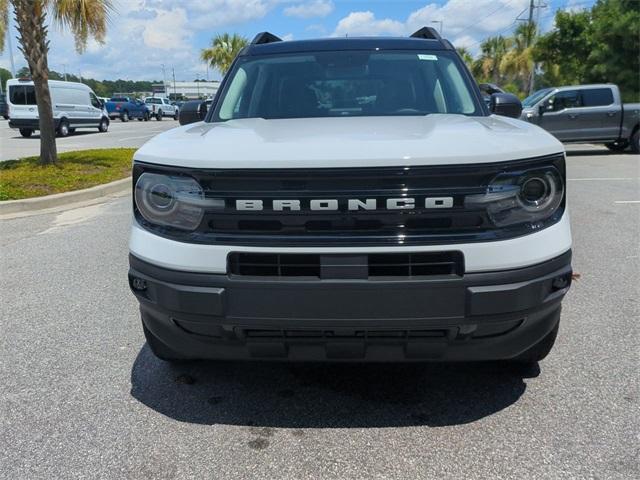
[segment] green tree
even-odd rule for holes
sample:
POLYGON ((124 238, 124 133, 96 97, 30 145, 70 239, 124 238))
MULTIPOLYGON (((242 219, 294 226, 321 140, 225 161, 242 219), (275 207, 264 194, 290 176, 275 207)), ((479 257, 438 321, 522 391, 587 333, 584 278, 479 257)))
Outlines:
POLYGON ((636 102, 640 100, 640 3, 636 0, 599 0, 592 9, 592 31, 593 47, 588 59, 589 67, 586 77, 589 82, 609 82, 616 83, 620 88, 625 101, 636 102))
POLYGON ((481 43, 481 54, 479 59, 474 63, 473 67, 474 75, 484 81, 489 81, 496 84, 500 84, 502 80, 503 76, 500 70, 501 63, 508 51, 510 46, 510 41, 501 36, 490 37, 481 43))
POLYGON ((212 41, 210 47, 206 48, 201 51, 201 59, 206 62, 212 67, 217 68, 223 75, 226 74, 235 58, 242 48, 248 44, 248 40, 244 37, 237 34, 231 34, 226 33, 216 35, 212 41))
POLYGON ((585 10, 577 12, 566 12, 560 11, 556 14, 554 30, 541 37, 534 47, 533 56, 536 61, 542 62, 543 76, 543 83, 552 85, 606 82, 615 83, 620 87, 624 101, 638 101, 640 96, 640 3, 636 0, 598 0, 591 10, 585 10))
POLYGON ((509 76, 513 83, 517 85, 520 92, 528 92, 531 76, 534 69, 534 62, 532 52, 532 45, 535 40, 537 26, 533 23, 523 23, 517 27, 513 37, 508 41, 509 49, 502 59, 499 68, 503 75, 509 76))
MULTIPOLYGON (((48 60, 49 43, 48 36, 48 23, 54 24, 60 27, 69 29, 74 35, 77 52, 83 52, 89 38, 94 38, 99 42, 104 42, 109 15, 112 10, 111 0, 0 0, 0 33, 6 32, 8 23, 8 2, 12 4, 18 32, 19 47, 27 62, 34 83, 39 117, 40 143, 40 163, 45 164, 56 163, 57 154, 51 96, 48 84, 49 75, 48 60), (47 23, 47 15, 51 15, 51 21, 47 23)), ((0 35, 0 52, 4 49, 4 35, 0 35)))
POLYGON ((474 60, 470 52, 467 48, 463 47, 457 47, 456 50, 462 59, 469 69, 471 69, 473 65, 474 60))
POLYGON ((6 69, 2 68, 0 68, 0 90, 5 91, 6 91, 6 81, 11 78, 12 78, 12 75, 10 71, 6 69))
POLYGON ((556 85, 561 84, 584 83, 586 79, 587 59, 592 49, 592 43, 590 31, 591 14, 588 10, 576 12, 557 11, 555 18, 556 29, 540 37, 533 49, 533 59, 542 63, 543 72, 552 72, 556 85))

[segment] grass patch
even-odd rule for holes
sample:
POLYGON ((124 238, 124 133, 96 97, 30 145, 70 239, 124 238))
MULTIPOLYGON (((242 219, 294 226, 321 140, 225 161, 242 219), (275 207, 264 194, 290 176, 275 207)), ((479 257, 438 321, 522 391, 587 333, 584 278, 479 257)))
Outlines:
POLYGON ((132 159, 135 148, 117 148, 115 149, 98 149, 69 152, 58 154, 58 163, 54 165, 42 166, 38 163, 40 157, 27 157, 22 159, 0 162, 0 200, 14 200, 41 196, 83 189, 124 178, 131 175, 132 159))

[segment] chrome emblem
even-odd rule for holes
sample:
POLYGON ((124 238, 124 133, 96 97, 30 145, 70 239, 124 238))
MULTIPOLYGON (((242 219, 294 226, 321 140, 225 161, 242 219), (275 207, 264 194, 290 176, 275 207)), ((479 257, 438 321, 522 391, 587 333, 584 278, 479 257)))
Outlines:
POLYGON ((261 211, 266 209, 274 211, 299 211, 303 210, 318 211, 340 211, 341 203, 344 210, 350 211, 367 210, 371 211, 382 210, 411 210, 417 208, 433 209, 452 208, 454 201, 453 197, 428 197, 419 200, 411 197, 403 197, 399 198, 377 199, 374 198, 338 200, 339 199, 313 199, 306 201, 304 205, 300 199, 277 199, 266 201, 259 199, 239 199, 235 201, 235 209, 239 211, 261 211))

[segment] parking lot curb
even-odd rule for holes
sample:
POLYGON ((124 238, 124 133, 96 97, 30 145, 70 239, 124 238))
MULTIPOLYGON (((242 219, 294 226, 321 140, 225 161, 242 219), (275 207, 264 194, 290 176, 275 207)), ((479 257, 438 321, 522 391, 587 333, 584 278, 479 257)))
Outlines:
POLYGON ((131 176, 123 179, 85 189, 39 197, 18 200, 0 201, 0 219, 16 218, 16 217, 33 215, 49 211, 58 207, 84 203, 103 199, 125 193, 131 189, 131 176))

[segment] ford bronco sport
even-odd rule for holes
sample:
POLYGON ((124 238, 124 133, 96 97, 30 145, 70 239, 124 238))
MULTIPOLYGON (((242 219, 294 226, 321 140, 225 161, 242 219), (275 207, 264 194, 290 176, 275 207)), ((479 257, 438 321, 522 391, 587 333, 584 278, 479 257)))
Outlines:
POLYGON ((571 283, 571 235, 566 200, 565 153, 560 142, 539 127, 517 119, 522 109, 517 97, 494 92, 489 107, 452 45, 431 28, 423 28, 410 38, 360 38, 286 41, 262 32, 238 56, 208 111, 203 103, 183 105, 181 127, 159 134, 135 153, 133 169, 133 223, 130 240, 129 285, 139 301, 144 332, 152 352, 169 362, 190 359, 234 359, 343 361, 510 360, 529 363, 543 359, 553 346, 558 330, 562 300, 571 283))

